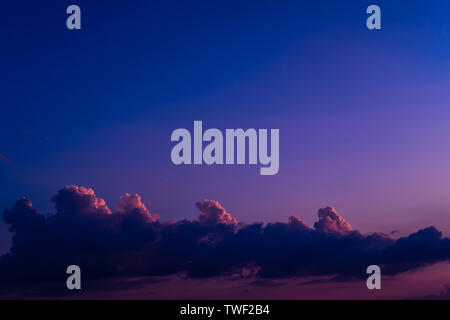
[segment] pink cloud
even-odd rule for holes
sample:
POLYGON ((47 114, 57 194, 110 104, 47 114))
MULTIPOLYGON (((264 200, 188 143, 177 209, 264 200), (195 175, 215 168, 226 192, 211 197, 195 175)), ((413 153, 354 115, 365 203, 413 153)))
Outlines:
POLYGON ((140 196, 137 194, 132 194, 126 193, 121 196, 119 204, 115 207, 117 214, 125 214, 130 212, 134 212, 142 215, 146 217, 153 222, 157 221, 159 217, 158 215, 150 214, 150 212, 142 201, 140 196))
POLYGON ((314 227, 318 230, 326 232, 346 233, 352 231, 351 225, 339 214, 336 211, 333 207, 320 208, 318 212, 319 221, 315 223, 314 227))
POLYGON ((108 207, 103 199, 97 197, 92 189, 80 186, 69 185, 58 191, 56 195, 51 198, 51 201, 55 203, 56 208, 58 212, 63 213, 82 215, 95 214, 111 214, 111 211, 108 207))
POLYGON ((197 207, 200 211, 199 222, 205 225, 213 225, 221 223, 223 224, 236 225, 238 221, 222 207, 220 203, 214 200, 203 200, 205 201, 195 203, 197 207))
POLYGON ((301 219, 295 216, 291 216, 290 218, 289 216, 289 225, 292 227, 302 229, 308 229, 308 225, 301 219))

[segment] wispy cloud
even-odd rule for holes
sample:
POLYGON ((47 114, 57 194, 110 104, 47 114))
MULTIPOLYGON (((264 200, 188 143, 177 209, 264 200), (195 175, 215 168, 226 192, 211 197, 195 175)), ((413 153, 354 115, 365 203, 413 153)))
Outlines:
POLYGON ((7 163, 7 164, 11 164, 12 162, 9 158, 2 154, 0 154, 0 162, 7 163))

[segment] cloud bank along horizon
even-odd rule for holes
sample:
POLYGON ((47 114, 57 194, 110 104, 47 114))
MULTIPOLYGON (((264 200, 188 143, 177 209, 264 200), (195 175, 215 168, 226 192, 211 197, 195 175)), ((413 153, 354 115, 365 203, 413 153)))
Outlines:
POLYGON ((97 279, 142 276, 158 276, 182 273, 191 278, 201 278, 221 276, 270 279, 295 277, 328 276, 345 281, 364 278, 367 265, 380 264, 384 275, 394 275, 450 259, 450 239, 442 236, 441 232, 432 226, 398 239, 384 233, 376 232, 364 235, 354 229, 333 207, 319 209, 317 222, 310 228, 300 217, 290 216, 287 222, 246 224, 238 222, 217 200, 205 200, 196 203, 199 214, 197 219, 160 222, 158 215, 151 213, 138 194, 125 193, 113 210, 89 188, 71 185, 59 190, 51 199, 57 211, 53 214, 47 215, 40 214, 26 197, 18 200, 11 209, 4 211, 3 218, 13 235, 10 252, 0 257, 0 281, 3 292, 18 284, 58 281, 65 278, 65 268, 74 263, 81 267, 84 279, 97 279))

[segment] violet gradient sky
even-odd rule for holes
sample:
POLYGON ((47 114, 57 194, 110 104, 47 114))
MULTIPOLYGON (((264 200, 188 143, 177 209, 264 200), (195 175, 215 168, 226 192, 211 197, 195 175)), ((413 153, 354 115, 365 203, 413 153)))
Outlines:
MULTIPOLYGON (((0 169, 0 210, 10 208, 18 198, 26 195, 41 212, 53 212, 49 198, 66 184, 75 184, 93 188, 112 208, 124 192, 140 194, 147 206, 164 220, 196 217, 195 200, 216 199, 241 222, 285 220, 293 213, 312 225, 319 207, 334 206, 357 230, 397 232, 402 235, 432 224, 450 235, 450 3, 446 1, 276 1, 117 1, 23 1, 2 1, 0 8, 1 66, 0 169), (277 176, 260 176, 258 166, 174 166, 170 160, 170 134, 176 127, 192 129, 194 120, 202 120, 205 128, 280 128, 280 170, 277 176), (375 2, 382 8, 382 31, 368 31, 365 26, 365 8, 375 2), (82 9, 82 31, 70 31, 65 28, 66 6, 77 3, 82 9)), ((0 253, 9 247, 10 235, 0 222, 0 253)))

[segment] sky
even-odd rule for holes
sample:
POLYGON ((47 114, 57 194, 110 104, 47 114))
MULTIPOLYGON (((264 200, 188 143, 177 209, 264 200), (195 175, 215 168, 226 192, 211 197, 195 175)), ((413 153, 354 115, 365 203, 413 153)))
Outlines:
MULTIPOLYGON (((446 236, 450 235, 450 156, 448 123, 450 119, 450 22, 448 15, 450 4, 446 1, 376 1, 381 8, 382 30, 366 29, 366 9, 373 1, 115 1, 76 1, 82 13, 82 30, 66 30, 66 8, 74 1, 2 1, 0 8, 0 36, 2 40, 0 91, 0 210, 11 209, 17 199, 27 196, 42 215, 57 212, 50 198, 68 184, 90 188, 113 209, 124 193, 139 194, 149 211, 159 216, 160 221, 196 219, 199 210, 194 203, 207 199, 218 200, 234 218, 243 223, 287 221, 288 216, 300 216, 310 227, 317 221, 317 209, 332 206, 361 233, 382 232, 401 237, 433 225, 446 236), (259 166, 175 166, 170 160, 170 133, 179 127, 193 131, 193 120, 202 120, 204 128, 280 128, 280 171, 274 176, 259 176, 259 166)), ((0 224, 0 253, 7 252, 11 245, 11 234, 3 220, 0 224)))

